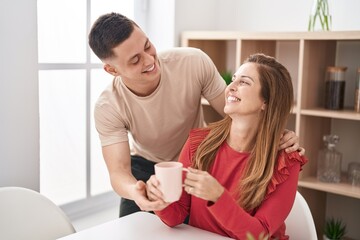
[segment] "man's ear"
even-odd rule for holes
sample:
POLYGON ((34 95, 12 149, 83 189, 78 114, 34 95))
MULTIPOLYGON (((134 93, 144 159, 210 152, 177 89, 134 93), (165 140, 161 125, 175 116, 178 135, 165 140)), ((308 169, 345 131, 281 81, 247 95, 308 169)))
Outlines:
POLYGON ((114 76, 119 76, 119 73, 115 68, 108 64, 105 64, 103 68, 104 68, 105 71, 114 76))

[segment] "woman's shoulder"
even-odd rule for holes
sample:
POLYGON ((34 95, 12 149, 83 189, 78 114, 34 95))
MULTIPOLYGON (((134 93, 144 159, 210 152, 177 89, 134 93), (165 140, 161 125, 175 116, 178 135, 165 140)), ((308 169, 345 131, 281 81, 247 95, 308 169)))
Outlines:
POLYGON ((195 144, 199 145, 206 137, 209 134, 210 130, 206 128, 194 128, 196 129, 192 129, 189 134, 189 138, 190 144, 195 144))
POLYGON ((191 129, 189 135, 190 138, 205 138, 208 134, 211 131, 207 128, 194 128, 196 129, 191 129))
POLYGON ((302 170, 302 166, 308 162, 308 159, 304 156, 302 156, 296 151, 290 153, 286 153, 284 150, 280 150, 278 154, 277 163, 275 166, 274 173, 273 171, 273 176, 268 186, 267 195, 268 195, 276 189, 277 185, 281 184, 282 182, 286 181, 290 174, 290 171, 293 166, 299 164, 300 166, 300 171, 302 170))
POLYGON ((289 174, 290 171, 289 171, 291 167, 297 164, 301 165, 300 166, 300 170, 302 170, 302 166, 308 162, 308 159, 304 156, 302 156, 296 151, 289 153, 285 152, 285 150, 281 150, 278 154, 277 162, 274 171, 274 176, 280 178, 284 178, 286 179, 289 174))
POLYGON ((286 167, 290 167, 295 164, 299 163, 301 167, 308 162, 308 160, 305 156, 299 155, 301 154, 297 151, 292 152, 288 153, 283 150, 281 150, 278 155, 277 164, 279 169, 286 167))
POLYGON ((188 140, 191 153, 194 154, 196 151, 199 145, 201 144, 208 134, 210 130, 206 128, 195 128, 190 131, 188 140))

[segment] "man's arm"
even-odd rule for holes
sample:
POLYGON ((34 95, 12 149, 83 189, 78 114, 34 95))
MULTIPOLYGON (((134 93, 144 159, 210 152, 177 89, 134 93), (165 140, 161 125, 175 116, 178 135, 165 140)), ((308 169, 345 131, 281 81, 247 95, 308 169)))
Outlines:
POLYGON ((131 173, 131 169, 130 150, 128 142, 122 142, 103 147, 102 150, 103 156, 105 160, 109 174, 112 187, 120 196, 129 199, 133 199, 134 191, 134 187, 137 181, 131 173))
POLYGON ((127 199, 134 200, 141 210, 150 210, 157 209, 158 202, 152 202, 148 200, 146 193, 146 184, 142 181, 137 181, 131 172, 131 168, 130 149, 128 142, 122 142, 106 146, 102 148, 103 156, 105 160, 109 174, 110 178, 111 184, 115 192, 122 197, 127 199))
POLYGON ((210 101, 209 102, 213 109, 223 117, 225 116, 224 110, 225 102, 225 97, 224 93, 222 93, 217 96, 217 97, 210 101))

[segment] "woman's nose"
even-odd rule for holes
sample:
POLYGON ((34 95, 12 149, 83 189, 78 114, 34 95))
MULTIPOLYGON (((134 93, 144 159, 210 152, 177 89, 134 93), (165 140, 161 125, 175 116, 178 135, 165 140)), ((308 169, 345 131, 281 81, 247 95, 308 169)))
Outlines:
POLYGON ((230 82, 229 89, 232 93, 233 92, 237 91, 236 83, 235 82, 232 82, 231 84, 230 82))

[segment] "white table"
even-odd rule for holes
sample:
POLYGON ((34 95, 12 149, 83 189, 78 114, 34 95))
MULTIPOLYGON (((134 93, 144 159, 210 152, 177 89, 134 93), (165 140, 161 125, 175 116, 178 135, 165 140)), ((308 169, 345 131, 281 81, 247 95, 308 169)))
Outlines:
POLYGON ((145 212, 139 212, 107 222, 78 232, 59 239, 64 240, 119 240, 143 240, 147 239, 156 240, 191 240, 195 239, 214 240, 231 239, 226 237, 210 232, 184 224, 171 228, 165 225, 156 215, 145 212))

